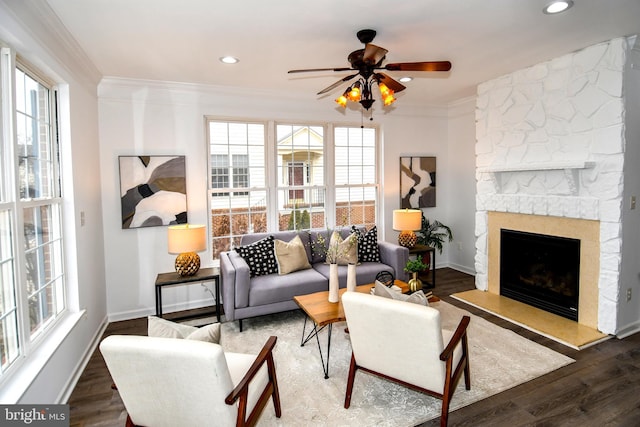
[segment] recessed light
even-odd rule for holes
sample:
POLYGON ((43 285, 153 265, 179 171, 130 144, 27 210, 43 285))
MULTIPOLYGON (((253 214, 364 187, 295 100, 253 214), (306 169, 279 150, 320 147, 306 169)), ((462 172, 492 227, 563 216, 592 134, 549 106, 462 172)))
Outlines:
POLYGON ((231 56, 224 56, 219 58, 220 61, 226 64, 234 64, 239 62, 239 59, 236 58, 231 56))
POLYGON ((404 76, 406 77, 402 77, 398 79, 400 82, 404 83, 412 81, 413 79, 412 77, 404 76))
POLYGON ((555 14, 563 12, 567 10, 573 6, 573 0, 556 0, 546 5, 543 11, 546 14, 555 14))

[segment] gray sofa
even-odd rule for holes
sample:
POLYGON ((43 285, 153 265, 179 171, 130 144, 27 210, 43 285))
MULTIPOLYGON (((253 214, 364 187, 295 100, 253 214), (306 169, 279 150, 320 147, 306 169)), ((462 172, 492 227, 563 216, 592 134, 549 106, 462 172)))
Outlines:
MULTIPOLYGON (((242 246, 256 242, 270 235, 277 239, 288 242, 298 234, 305 247, 305 251, 312 268, 296 271, 285 275, 273 274, 250 277, 249 264, 234 250, 220 253, 220 266, 222 285, 222 297, 226 321, 238 320, 242 331, 242 319, 296 309, 300 307, 292 300, 294 296, 328 290, 329 265, 324 263, 324 258, 313 250, 317 234, 322 234, 328 243, 330 234, 328 230, 323 231, 287 231, 272 233, 255 233, 242 236, 240 245, 242 246)), ((405 280, 404 267, 409 257, 409 252, 407 248, 387 242, 377 241, 381 262, 361 262, 356 268, 358 285, 373 283, 377 274, 381 271, 389 271, 398 279, 405 280)), ((346 287, 347 273, 347 266, 338 266, 340 288, 346 287)), ((344 239, 351 233, 351 227, 340 230, 344 239)))

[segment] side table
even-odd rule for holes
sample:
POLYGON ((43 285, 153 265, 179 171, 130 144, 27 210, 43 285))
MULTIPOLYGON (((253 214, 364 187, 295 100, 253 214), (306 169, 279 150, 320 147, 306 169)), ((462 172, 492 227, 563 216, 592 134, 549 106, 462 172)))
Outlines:
MULTIPOLYGON (((174 272, 158 274, 155 283, 155 294, 156 316, 162 317, 162 288, 166 286, 170 286, 191 284, 197 282, 204 282, 213 281, 215 286, 215 312, 218 323, 221 319, 220 310, 220 271, 216 266, 211 268, 202 268, 195 274, 191 276, 181 276, 174 272)), ((188 318, 196 316, 191 315, 182 317, 176 320, 188 318)), ((201 314, 196 315, 201 317, 201 314)))
POLYGON ((410 256, 414 255, 421 258, 426 263, 424 260, 425 256, 428 256, 429 258, 430 271, 426 271, 422 272, 418 275, 419 279, 425 284, 427 289, 435 288, 436 282, 436 269, 435 271, 436 253, 435 248, 429 246, 417 244, 413 247, 409 248, 409 252, 410 256), (431 273, 431 278, 429 278, 429 273, 431 273))

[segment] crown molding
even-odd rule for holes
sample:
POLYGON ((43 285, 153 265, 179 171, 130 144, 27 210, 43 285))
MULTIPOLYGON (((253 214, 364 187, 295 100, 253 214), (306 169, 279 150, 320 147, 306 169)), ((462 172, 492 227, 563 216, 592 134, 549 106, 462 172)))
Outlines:
POLYGON ((51 74, 60 83, 72 78, 81 83, 93 93, 101 78, 101 73, 59 19, 57 15, 45 0, 14 1, 6 0, 0 0, 0 8, 4 9, 7 13, 3 22, 5 36, 10 37, 7 41, 24 57, 38 67, 51 74), (5 19, 12 20, 5 23, 5 19))

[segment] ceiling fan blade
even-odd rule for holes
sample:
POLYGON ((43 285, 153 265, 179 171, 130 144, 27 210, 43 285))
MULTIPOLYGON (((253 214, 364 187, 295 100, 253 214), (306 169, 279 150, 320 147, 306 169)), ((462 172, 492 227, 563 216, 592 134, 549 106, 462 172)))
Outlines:
POLYGON ((385 69, 391 71, 449 71, 451 68, 451 63, 448 61, 429 61, 427 62, 417 62, 395 63, 386 64, 386 66, 380 68, 385 69))
POLYGON ((383 73, 377 73, 375 74, 379 84, 382 83, 394 92, 397 93, 407 88, 400 83, 389 76, 383 73))
POLYGON ((364 50, 363 58, 362 58, 365 63, 372 65, 378 64, 385 56, 388 52, 388 50, 370 43, 367 43, 364 50))
POLYGON ((353 78, 359 74, 357 73, 352 75, 344 77, 343 79, 339 80, 333 84, 317 93, 317 95, 320 95, 328 92, 334 89, 343 83, 353 78))
POLYGON ((342 71, 349 71, 353 70, 352 68, 348 67, 340 67, 336 68, 325 68, 307 69, 303 69, 289 70, 288 73, 295 73, 308 72, 329 71, 333 71, 337 72, 342 71))

